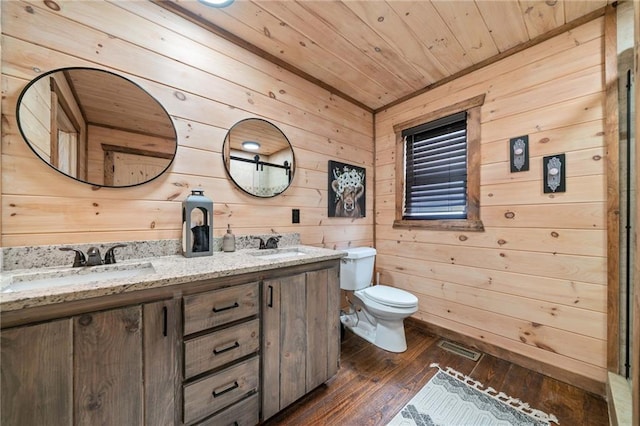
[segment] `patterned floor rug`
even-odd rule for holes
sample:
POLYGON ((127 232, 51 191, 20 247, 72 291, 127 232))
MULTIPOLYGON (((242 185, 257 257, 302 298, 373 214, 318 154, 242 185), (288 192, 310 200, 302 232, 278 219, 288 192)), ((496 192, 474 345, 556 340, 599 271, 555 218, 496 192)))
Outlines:
POLYGON ((490 387, 485 389, 482 384, 450 368, 441 369, 438 364, 431 364, 431 367, 438 367, 438 372, 429 381, 393 419, 387 426, 470 426, 474 425, 535 426, 559 425, 557 418, 553 415, 531 408, 528 404, 497 391, 490 387))

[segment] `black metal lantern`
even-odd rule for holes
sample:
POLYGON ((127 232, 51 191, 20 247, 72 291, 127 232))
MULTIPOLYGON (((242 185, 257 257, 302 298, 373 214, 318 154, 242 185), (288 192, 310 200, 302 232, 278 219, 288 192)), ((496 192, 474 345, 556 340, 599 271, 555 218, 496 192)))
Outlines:
POLYGON ((203 190, 195 189, 186 199, 182 204, 183 236, 183 255, 186 257, 194 257, 212 255, 213 251, 212 245, 213 241, 213 202, 205 196, 203 190))

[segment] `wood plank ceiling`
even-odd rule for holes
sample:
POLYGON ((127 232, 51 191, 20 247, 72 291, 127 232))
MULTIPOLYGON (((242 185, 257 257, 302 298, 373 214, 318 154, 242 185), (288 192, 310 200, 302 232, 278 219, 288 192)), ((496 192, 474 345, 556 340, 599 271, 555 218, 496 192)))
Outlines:
POLYGON ((562 28, 566 24, 592 16, 605 7, 608 0, 420 0, 416 1, 380 0, 341 0, 331 1, 309 0, 237 0, 226 8, 218 9, 207 6, 195 0, 157 1, 166 7, 180 11, 223 30, 320 82, 334 92, 375 111, 507 52, 562 28))

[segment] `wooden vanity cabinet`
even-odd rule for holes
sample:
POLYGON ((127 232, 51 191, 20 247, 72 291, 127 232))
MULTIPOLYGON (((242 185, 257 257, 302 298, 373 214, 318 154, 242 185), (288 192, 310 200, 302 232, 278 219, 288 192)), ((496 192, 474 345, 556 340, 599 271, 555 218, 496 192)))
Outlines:
POLYGON ((64 425, 121 425, 125 424, 170 425, 175 423, 176 411, 175 401, 178 366, 176 344, 178 303, 173 300, 80 314, 72 317, 33 325, 27 325, 1 330, 2 388, 0 424, 23 426, 49 424, 64 425))
POLYGON ((331 267, 284 277, 264 280, 262 305, 263 315, 263 326, 262 415, 262 419, 266 420, 335 375, 339 366, 340 337, 339 332, 339 301, 340 293, 338 277, 338 265, 331 267))
POLYGON ((229 424, 239 426, 253 426, 259 422, 259 398, 258 400, 260 361, 259 355, 260 341, 259 298, 260 287, 258 280, 244 284, 190 295, 183 298, 184 331, 184 353, 183 420, 185 424, 229 424))
POLYGON ((339 361, 339 261, 325 261, 184 284, 180 286, 106 296, 92 300, 80 300, 3 313, 0 348, 1 389, 0 424, 25 426, 36 425, 186 425, 190 426, 219 425, 253 426, 277 413, 336 374, 339 361))
POLYGON ((73 342, 73 327, 72 320, 68 318, 41 324, 17 327, 3 330, 0 335, 1 401, 0 412, 0 425, 40 425, 51 424, 52 419, 56 419, 54 424, 65 425, 72 425, 73 415, 73 360, 72 356, 73 342))

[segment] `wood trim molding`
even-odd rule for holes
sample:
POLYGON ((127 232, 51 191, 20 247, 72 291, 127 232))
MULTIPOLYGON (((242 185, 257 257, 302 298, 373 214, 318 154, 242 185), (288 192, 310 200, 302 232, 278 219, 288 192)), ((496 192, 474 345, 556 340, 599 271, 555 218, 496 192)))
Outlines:
POLYGON ((155 4, 176 14, 206 29, 232 43, 271 62, 292 73, 328 91, 365 110, 370 113, 374 112, 373 108, 366 105, 348 95, 334 87, 316 78, 285 61, 244 40, 228 31, 218 26, 207 21, 200 16, 182 8, 179 4, 165 0, 150 0, 155 4))
POLYGON ((610 426, 624 426, 634 424, 631 421, 632 412, 630 411, 631 403, 631 390, 627 381, 623 376, 610 372, 609 372, 607 376, 606 396, 610 423, 610 426))
POLYGON ((604 31, 604 52, 605 98, 604 139, 606 153, 607 211, 607 353, 607 367, 609 371, 619 374, 620 366, 620 308, 619 304, 620 292, 620 265, 619 261, 620 251, 620 234, 619 230, 620 208, 619 193, 620 189, 619 174, 619 126, 617 48, 617 16, 615 8, 610 5, 606 7, 604 31))
MULTIPOLYGON (((636 244, 634 248, 633 269, 636 278, 634 285, 634 297, 632 308, 634 337, 632 347, 631 372, 632 370, 632 424, 640 424, 640 234, 638 226, 640 225, 640 210, 636 205, 635 218, 636 225, 633 232, 635 238, 636 244)), ((635 38, 634 45, 634 72, 633 70, 635 85, 635 132, 636 148, 638 145, 638 133, 640 129, 640 13, 640 2, 634 0, 634 18, 635 38)), ((636 188, 640 188, 640 150, 636 149, 635 154, 636 188)))
POLYGON ((574 373, 570 371, 525 356, 460 333, 417 319, 413 317, 409 317, 405 321, 416 327, 421 328, 437 336, 456 342, 515 364, 580 388, 604 398, 606 394, 605 383, 600 382, 574 373))
POLYGON ((483 105, 486 97, 484 93, 468 99, 467 99, 445 107, 419 116, 394 125, 393 127, 394 133, 401 134, 403 130, 450 115, 454 114, 461 111, 466 110, 483 105))
POLYGON ((481 136, 480 131, 481 125, 480 108, 484 103, 486 95, 482 94, 419 116, 393 126, 396 136, 395 193, 395 219, 393 223, 393 228, 407 228, 454 231, 483 232, 484 227, 480 217, 480 148, 481 136), (402 132, 407 129, 457 113, 463 111, 467 111, 467 174, 468 178, 467 189, 467 219, 445 220, 407 220, 403 219, 405 169, 404 158, 405 144, 402 132))
POLYGON ((137 155, 171 160, 175 157, 172 153, 168 153, 137 148, 118 145, 115 145, 103 143, 101 145, 103 152, 114 152, 137 155))
POLYGON ((455 219, 451 220, 428 220, 424 221, 408 220, 402 220, 401 219, 393 221, 393 228, 419 229, 434 230, 477 232, 484 232, 484 226, 481 220, 459 220, 455 219))

